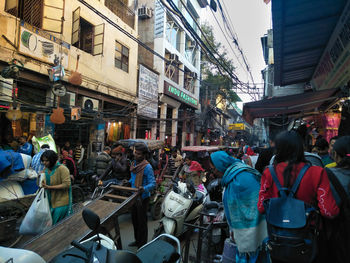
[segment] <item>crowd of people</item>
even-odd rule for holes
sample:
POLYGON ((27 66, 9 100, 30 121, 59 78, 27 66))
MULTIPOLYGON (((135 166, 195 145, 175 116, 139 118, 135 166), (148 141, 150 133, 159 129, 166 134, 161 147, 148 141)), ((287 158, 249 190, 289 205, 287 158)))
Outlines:
MULTIPOLYGON (((284 131, 277 135, 275 139, 270 141, 270 147, 262 151, 258 154, 253 151, 251 147, 243 146, 242 151, 235 154, 236 159, 224 151, 211 154, 211 164, 216 175, 222 177, 222 185, 225 186, 224 202, 225 212, 233 237, 237 245, 238 251, 236 258, 237 262, 267 262, 268 258, 265 241, 269 234, 266 219, 266 202, 271 199, 281 197, 280 188, 290 191, 298 176, 303 171, 303 176, 295 193, 295 198, 315 208, 321 216, 320 223, 314 226, 318 230, 317 243, 318 248, 312 262, 346 262, 348 257, 350 240, 348 225, 350 221, 348 206, 350 190, 350 136, 335 137, 330 140, 330 144, 322 137, 318 138, 313 146, 308 148, 300 131, 284 131), (280 185, 276 184, 277 179, 280 185)), ((271 253, 272 262, 290 262, 287 257, 283 260, 273 257, 277 253, 271 253)))
MULTIPOLYGON (((156 186, 156 172, 166 168, 168 174, 176 174, 180 180, 194 184, 199 190, 203 186, 204 178, 221 178, 221 183, 224 188, 223 201, 227 222, 230 228, 231 238, 237 245, 236 262, 269 262, 269 251, 267 243, 269 235, 266 205, 269 200, 282 196, 280 187, 289 192, 301 173, 304 174, 294 194, 295 198, 315 208, 320 214, 320 223, 313 222, 319 231, 317 237, 318 249, 313 260, 317 262, 345 262, 348 255, 350 227, 347 222, 350 222, 349 198, 350 190, 350 136, 336 137, 332 138, 329 143, 322 137, 317 138, 314 145, 307 145, 301 129, 294 131, 283 131, 270 141, 270 146, 258 152, 243 143, 238 152, 220 151, 209 154, 210 169, 204 170, 200 161, 189 154, 183 154, 176 148, 152 152, 143 144, 136 144, 134 148, 127 149, 120 145, 106 146, 96 157, 95 179, 98 184, 106 185, 110 183, 127 185, 138 189, 141 194, 131 210, 135 241, 130 246, 142 247, 148 241, 147 214, 151 192, 156 186)), ((80 167, 84 154, 84 148, 80 143, 73 149, 68 141, 56 154, 48 145, 42 145, 40 151, 33 156, 32 167, 36 172, 45 174, 42 186, 48 190, 53 223, 57 223, 72 212, 72 194, 71 185, 80 167)), ((32 147, 23 136, 19 141, 18 152, 32 155, 32 147)), ((285 262, 275 257, 271 253, 271 262, 285 262)))

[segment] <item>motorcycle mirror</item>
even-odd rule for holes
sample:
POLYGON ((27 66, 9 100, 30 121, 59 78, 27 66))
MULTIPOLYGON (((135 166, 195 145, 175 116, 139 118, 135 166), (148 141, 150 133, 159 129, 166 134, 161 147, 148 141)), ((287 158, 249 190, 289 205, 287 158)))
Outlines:
POLYGON ((99 228, 100 224, 100 220, 99 216, 89 209, 85 208, 82 213, 82 214, 84 221, 89 228, 94 231, 95 231, 99 228))

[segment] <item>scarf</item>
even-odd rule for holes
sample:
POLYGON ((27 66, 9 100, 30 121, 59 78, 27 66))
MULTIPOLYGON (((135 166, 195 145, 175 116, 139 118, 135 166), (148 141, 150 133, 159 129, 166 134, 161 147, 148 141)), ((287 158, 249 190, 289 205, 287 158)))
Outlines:
POLYGON ((248 253, 250 254, 256 252, 261 248, 263 241, 267 236, 267 227, 264 215, 260 214, 257 208, 258 199, 260 187, 260 173, 256 170, 236 159, 221 151, 222 152, 216 152, 210 155, 215 168, 225 173, 221 182, 225 189, 223 200, 226 218, 231 230, 233 230, 239 253, 248 253))
POLYGON ((150 163, 146 160, 144 160, 138 164, 137 165, 135 161, 131 166, 130 169, 131 172, 136 174, 135 183, 135 187, 137 188, 141 186, 142 186, 143 179, 143 175, 145 167, 150 163))

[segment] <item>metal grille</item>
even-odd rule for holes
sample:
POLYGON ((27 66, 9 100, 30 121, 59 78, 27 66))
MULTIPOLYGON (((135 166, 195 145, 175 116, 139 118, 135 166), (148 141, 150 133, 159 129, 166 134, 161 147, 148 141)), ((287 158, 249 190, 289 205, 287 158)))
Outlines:
POLYGON ((26 22, 38 28, 42 28, 42 20, 43 4, 43 0, 23 0, 23 17, 22 19, 26 22))
POLYGON ((116 15, 124 22, 132 28, 134 28, 135 16, 134 12, 128 8, 126 4, 122 1, 118 0, 106 0, 105 3, 106 7, 109 9, 116 15))

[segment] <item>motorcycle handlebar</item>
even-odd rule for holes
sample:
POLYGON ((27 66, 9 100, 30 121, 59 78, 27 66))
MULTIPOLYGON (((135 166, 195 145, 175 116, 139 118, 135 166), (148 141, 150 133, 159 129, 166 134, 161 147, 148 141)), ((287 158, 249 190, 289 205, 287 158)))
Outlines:
POLYGON ((83 246, 78 242, 74 240, 71 242, 71 245, 87 254, 89 253, 89 250, 83 246))

